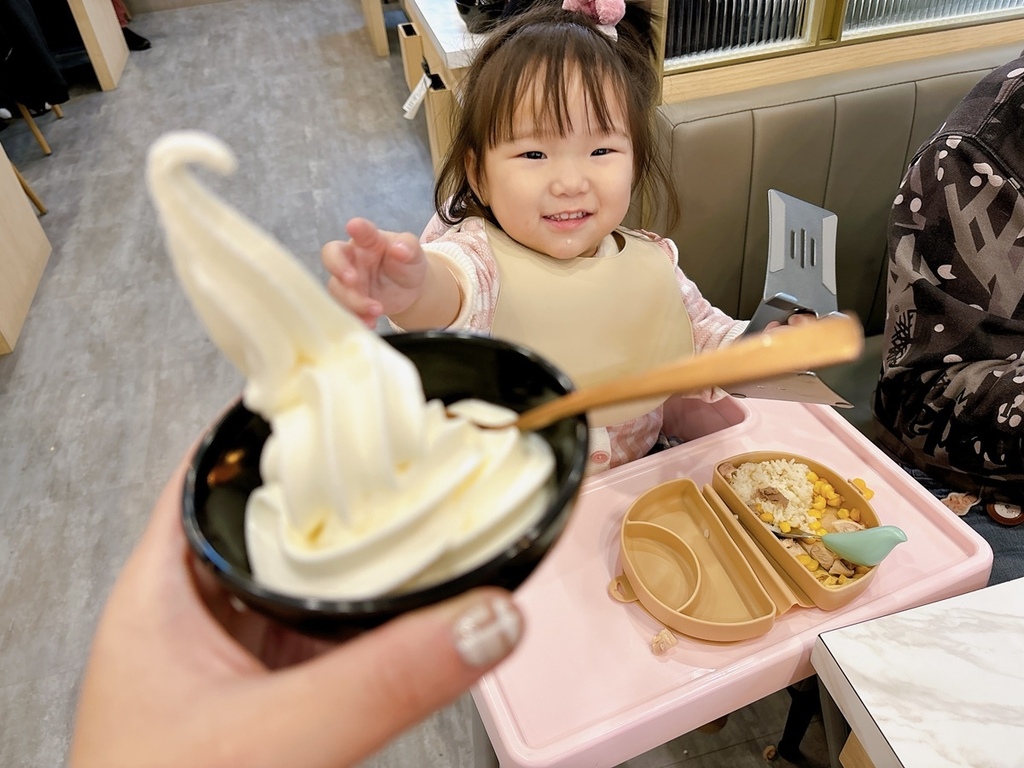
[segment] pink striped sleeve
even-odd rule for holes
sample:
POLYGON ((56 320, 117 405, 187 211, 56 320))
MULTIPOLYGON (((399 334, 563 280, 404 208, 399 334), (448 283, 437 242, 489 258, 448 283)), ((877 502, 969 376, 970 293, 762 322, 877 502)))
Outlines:
POLYGON ((477 219, 470 219, 454 227, 445 228, 436 215, 427 226, 421 238, 425 250, 444 259, 459 282, 463 297, 462 307, 458 315, 449 328, 455 330, 470 330, 489 333, 492 327, 499 287, 497 264, 487 241, 482 222, 477 219))

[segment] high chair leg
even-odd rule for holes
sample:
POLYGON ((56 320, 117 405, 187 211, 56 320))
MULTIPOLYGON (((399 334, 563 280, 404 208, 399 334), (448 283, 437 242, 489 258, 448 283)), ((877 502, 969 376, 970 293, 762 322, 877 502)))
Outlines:
POLYGON ((17 168, 11 164, 17 178, 26 194, 39 211, 40 215, 45 215, 48 210, 35 192, 17 168))
POLYGON ((19 102, 17 105, 20 112, 43 151, 46 156, 51 155, 52 151, 27 107, 19 102))
POLYGON ((60 105, 54 104, 51 108, 53 112, 58 119, 62 119, 64 117, 62 109, 60 105))

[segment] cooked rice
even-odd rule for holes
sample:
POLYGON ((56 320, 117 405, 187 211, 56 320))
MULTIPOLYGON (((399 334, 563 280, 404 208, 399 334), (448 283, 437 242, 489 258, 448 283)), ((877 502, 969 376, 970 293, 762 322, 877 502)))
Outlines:
POLYGON ((807 465, 787 458, 767 461, 741 464, 729 480, 730 484, 744 503, 758 514, 766 512, 772 515, 774 523, 788 522, 791 527, 809 531, 812 518, 809 513, 813 499, 813 483, 806 477, 810 470, 807 465), (777 502, 765 497, 762 492, 770 487, 779 491, 787 500, 777 502))

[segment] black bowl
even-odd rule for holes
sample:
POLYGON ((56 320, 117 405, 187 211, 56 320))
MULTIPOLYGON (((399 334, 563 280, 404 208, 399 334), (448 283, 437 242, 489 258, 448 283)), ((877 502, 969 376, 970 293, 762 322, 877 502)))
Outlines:
MULTIPOLYGON (((556 495, 545 513, 527 533, 485 564, 444 582, 413 591, 362 600, 304 599, 276 592, 257 583, 252 575, 245 547, 244 516, 248 495, 261 484, 258 458, 271 431, 268 423, 238 402, 208 431, 192 459, 184 484, 183 511, 185 533, 201 567, 209 569, 217 581, 251 608, 303 634, 335 640, 382 623, 402 613, 443 600, 477 586, 495 585, 514 590, 534 569, 562 532, 581 484, 588 451, 587 423, 584 415, 564 419, 538 432, 552 447, 556 462, 556 495), (230 477, 219 477, 212 487, 208 482, 211 471, 222 473, 225 466, 231 466, 230 477), (239 463, 225 463, 225 456, 242 449, 239 463)), ((392 335, 384 338, 417 366, 427 399, 438 398, 447 404, 464 398, 477 398, 522 411, 573 390, 570 378, 529 350, 489 338, 468 334, 435 331, 392 335)))

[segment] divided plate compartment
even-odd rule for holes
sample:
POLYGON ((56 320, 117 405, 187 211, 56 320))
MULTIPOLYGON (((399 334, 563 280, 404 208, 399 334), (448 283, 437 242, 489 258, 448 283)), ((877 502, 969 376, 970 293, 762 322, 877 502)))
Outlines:
POLYGON ((743 502, 725 477, 722 468, 726 463, 738 468, 741 464, 783 459, 787 459, 806 465, 821 478, 826 479, 843 499, 846 507, 855 507, 861 511, 861 522, 868 527, 878 527, 879 520, 875 510, 854 485, 831 469, 814 460, 792 453, 760 451, 741 454, 716 462, 712 475, 712 488, 737 518, 765 556, 769 558, 796 588, 819 608, 829 611, 842 607, 862 593, 868 587, 880 565, 872 568, 866 573, 844 585, 827 587, 817 580, 811 572, 783 547, 781 540, 770 531, 755 513, 743 502))
POLYGON ((708 641, 733 642, 758 637, 771 629, 779 609, 726 527, 692 480, 683 478, 660 484, 640 495, 629 508, 621 524, 620 546, 623 574, 613 578, 608 588, 612 597, 621 602, 638 601, 644 609, 665 626, 684 635, 708 641))

